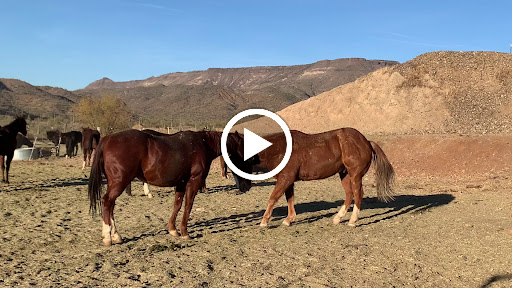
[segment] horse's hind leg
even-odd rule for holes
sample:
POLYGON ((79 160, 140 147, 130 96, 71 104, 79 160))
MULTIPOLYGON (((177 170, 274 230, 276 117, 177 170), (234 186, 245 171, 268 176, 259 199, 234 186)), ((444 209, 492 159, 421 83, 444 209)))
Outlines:
POLYGON ((351 184, 354 196, 354 205, 351 217, 348 224, 350 226, 355 227, 355 223, 357 222, 358 218, 359 211, 361 210, 361 205, 363 193, 362 182, 362 175, 358 175, 354 177, 351 177, 351 184))
POLYGON ((341 182, 346 194, 345 201, 339 211, 333 219, 333 223, 335 224, 339 224, 347 212, 352 202, 353 196, 352 185, 349 176, 348 178, 346 173, 339 173, 341 180, 341 182))
POLYGON ((127 184, 123 182, 118 182, 113 184, 109 184, 107 188, 107 193, 103 196, 102 201, 102 207, 103 229, 102 228, 103 244, 109 246, 113 243, 118 244, 123 242, 122 238, 117 231, 114 219, 114 212, 115 200, 120 196, 127 184))
POLYGON ((83 149, 83 163, 82 170, 84 170, 86 165, 87 153, 88 153, 87 149, 83 149))
POLYGON ((290 226, 293 221, 295 221, 296 217, 296 213, 294 207, 294 184, 292 184, 285 192, 286 200, 287 198, 288 208, 288 216, 283 220, 282 224, 286 226, 290 226))
POLYGON ((176 221, 177 215, 182 206, 183 198, 185 191, 185 187, 183 184, 182 186, 178 186, 176 187, 175 198, 174 206, 172 214, 169 220, 168 227, 169 232, 172 236, 176 237, 180 236, 176 230, 176 221))
POLYGON ((131 186, 131 182, 126 186, 125 191, 128 196, 133 196, 131 192, 132 191, 131 186))

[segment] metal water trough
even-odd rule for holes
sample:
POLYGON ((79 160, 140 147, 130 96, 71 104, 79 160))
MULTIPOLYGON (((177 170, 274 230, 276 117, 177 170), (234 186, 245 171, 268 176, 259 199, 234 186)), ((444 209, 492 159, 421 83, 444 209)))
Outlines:
POLYGON ((29 160, 38 159, 40 154, 40 148, 35 148, 31 147, 33 148, 19 148, 14 150, 14 155, 12 160, 29 160))

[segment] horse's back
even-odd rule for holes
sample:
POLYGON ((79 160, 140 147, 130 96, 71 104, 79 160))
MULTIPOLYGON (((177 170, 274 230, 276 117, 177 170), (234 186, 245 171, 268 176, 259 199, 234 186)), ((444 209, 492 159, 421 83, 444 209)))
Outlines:
MULTIPOLYGON (((292 154, 288 163, 282 172, 296 175, 297 179, 306 180, 321 179, 331 176, 344 170, 345 165, 352 165, 351 161, 370 161, 371 157, 372 149, 368 141, 359 131, 353 128, 342 128, 315 134, 309 134, 295 130, 291 130, 292 140, 292 154)), ((274 144, 259 154, 261 159, 269 164, 267 168, 272 169, 276 167, 284 157, 286 146, 286 142, 284 133, 277 133, 264 138, 274 144)))

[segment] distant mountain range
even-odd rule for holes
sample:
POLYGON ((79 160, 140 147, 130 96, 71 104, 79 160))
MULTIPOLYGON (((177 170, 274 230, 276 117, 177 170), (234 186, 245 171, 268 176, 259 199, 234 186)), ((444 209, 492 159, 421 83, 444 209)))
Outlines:
POLYGON ((173 73, 141 80, 122 82, 115 82, 107 78, 93 82, 84 89, 75 92, 82 96, 95 96, 103 94, 111 94, 121 98, 140 115, 168 120, 175 119, 191 122, 227 122, 232 116, 241 111, 250 108, 263 108, 273 111, 277 111, 290 105, 309 98, 354 80, 368 73, 383 67, 395 65, 399 62, 380 60, 367 60, 360 58, 346 58, 348 59, 327 60, 305 65, 238 68, 213 68, 203 71, 197 71, 182 73, 173 73))
POLYGON ((80 98, 85 96, 98 97, 107 94, 119 97, 138 115, 156 121, 183 121, 183 123, 225 123, 238 112, 250 108, 263 108, 273 111, 278 111, 290 105, 353 81, 362 76, 383 67, 395 65, 399 62, 382 60, 367 60, 360 58, 345 58, 347 59, 327 60, 305 65, 234 68, 213 68, 201 71, 167 74, 142 80, 115 82, 107 78, 95 81, 83 89, 72 91, 54 87, 42 86, 33 86, 20 80, 10 79, 0 79, 0 114, 24 113, 37 117, 47 117, 55 114, 65 114, 80 98))

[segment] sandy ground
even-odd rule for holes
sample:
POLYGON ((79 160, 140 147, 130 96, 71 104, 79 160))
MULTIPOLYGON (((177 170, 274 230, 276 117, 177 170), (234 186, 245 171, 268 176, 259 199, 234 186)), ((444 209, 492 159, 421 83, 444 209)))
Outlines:
POLYGON ((287 212, 285 200, 281 200, 268 229, 259 228, 259 224, 274 184, 273 180, 258 183, 246 194, 238 194, 231 180, 221 179, 218 167, 214 166, 207 180, 208 192, 197 195, 189 224, 192 240, 187 241, 174 238, 167 233, 166 228, 174 197, 173 189, 152 187, 153 199, 144 198, 140 181, 133 184, 134 196, 120 195, 115 210, 119 232, 126 242, 106 248, 101 243, 101 217, 90 217, 87 193, 88 169, 82 172, 80 159, 49 158, 32 161, 14 162, 11 168, 11 185, 0 184, 0 286, 71 287, 306 287, 512 287, 512 207, 511 194, 512 182, 507 173, 496 173, 471 179, 447 179, 409 175, 398 177, 395 201, 388 204, 377 202, 372 170, 364 180, 365 198, 357 228, 346 226, 350 212, 340 225, 332 225, 332 219, 345 197, 338 178, 334 177, 319 181, 299 182, 296 187, 297 222, 290 227, 280 225, 287 212))

